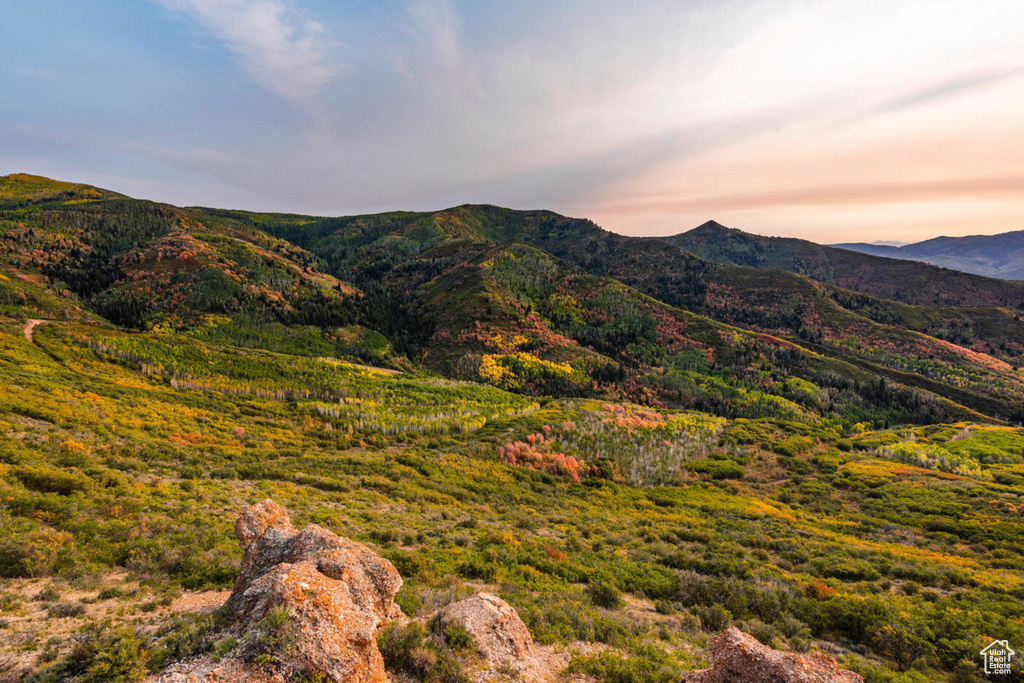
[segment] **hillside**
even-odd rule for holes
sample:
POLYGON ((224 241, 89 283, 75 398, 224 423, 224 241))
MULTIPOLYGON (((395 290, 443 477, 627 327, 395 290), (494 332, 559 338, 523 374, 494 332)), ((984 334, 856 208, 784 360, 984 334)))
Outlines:
POLYGON ((1024 230, 993 235, 979 235, 959 237, 938 237, 920 242, 896 247, 857 243, 836 244, 831 246, 843 249, 892 258, 924 262, 943 267, 995 278, 1010 280, 1024 280, 1024 230))
MULTIPOLYGON (((997 358, 1016 366, 1022 363, 1024 322, 1018 297, 1024 292, 1024 285, 986 278, 915 263, 858 254, 797 239, 762 237, 710 223, 667 240, 715 262, 766 269, 776 268, 791 271, 827 285, 819 288, 821 295, 850 311, 880 324, 910 329, 997 358)), ((727 269, 722 282, 743 278, 744 270, 727 269)), ((794 332, 799 330, 799 321, 793 320, 783 326, 794 332)), ((797 281, 779 275, 779 281, 797 281)))
MULTIPOLYGON (((540 211, 521 212, 487 206, 465 206, 431 214, 388 214, 316 221, 279 223, 247 217, 252 222, 319 255, 330 272, 348 277, 365 290, 372 288, 390 301, 388 311, 430 311, 430 315, 408 315, 396 326, 408 334, 420 322, 428 327, 420 334, 422 344, 433 334, 433 307, 416 302, 421 285, 449 269, 461 268, 473 255, 508 240, 527 243, 560 260, 572 272, 617 280, 669 306, 785 340, 786 354, 814 358, 818 369, 798 375, 815 383, 837 376, 860 388, 884 381, 948 398, 967 407, 1003 419, 1021 419, 1016 397, 1022 374, 1003 358, 1019 363, 1024 324, 1016 314, 993 308, 976 317, 982 336, 977 334, 962 310, 950 307, 916 307, 851 295, 848 291, 824 287, 805 277, 770 269, 729 266, 707 261, 659 239, 625 237, 604 231, 591 222, 540 211), (821 357, 830 357, 840 364, 828 368, 821 357), (806 356, 812 342, 817 353, 806 356), (966 394, 988 394, 976 400, 966 394)), ((747 373, 749 357, 739 354, 740 368, 730 363, 715 367, 728 382, 747 373)), ((784 377, 804 361, 767 361, 784 377)), ((544 268, 522 274, 528 278, 543 278, 544 268)), ((548 328, 564 333, 558 322, 548 321, 548 328)), ((704 346, 708 339, 690 337, 704 346)), ((532 311, 544 310, 533 301, 532 311)), ((657 383, 647 385, 657 394, 657 383)))
POLYGON ((739 265, 790 270, 827 284, 885 299, 917 305, 966 306, 997 306, 1019 310, 1024 308, 1024 283, 1008 282, 905 260, 896 254, 909 247, 892 247, 870 246, 871 251, 863 253, 793 238, 765 237, 727 228, 712 221, 690 231, 666 238, 671 243, 709 260, 739 265))
MULTIPOLYGON (((925 309, 854 297, 784 271, 723 265, 704 260, 659 239, 616 236, 590 222, 541 211, 522 212, 488 206, 465 206, 435 213, 400 213, 333 219, 170 207, 94 190, 89 197, 53 203, 54 189, 43 180, 14 176, 1 183, 20 201, 3 212, 5 256, 12 270, 7 298, 41 296, 27 291, 32 280, 49 293, 61 292, 62 316, 97 316, 135 329, 175 329, 200 339, 294 353, 328 355, 400 368, 405 357, 452 378, 481 380, 527 393, 575 396, 612 394, 651 404, 709 410, 726 416, 819 415, 880 424, 986 418, 1014 422, 1022 420, 1023 377, 1004 357, 1019 361, 1020 319, 996 308, 959 325, 962 309, 925 309), (930 335, 935 326, 967 347, 930 335), (811 383, 813 392, 794 391, 791 380, 811 383)), ((54 317, 35 299, 34 317, 54 317)))
POLYGON ((371 361, 390 362, 386 340, 356 325, 363 295, 354 287, 318 270, 316 257, 284 241, 199 211, 126 198, 115 193, 23 175, 0 178, 0 265, 6 273, 0 283, 0 304, 31 317, 90 318, 98 315, 115 324, 134 329, 186 329, 198 337, 275 350, 336 355, 355 355, 371 361))
MULTIPOLYGON (((991 632, 1024 643, 1019 614, 1024 497, 1024 389, 1017 313, 973 301, 971 307, 922 306, 876 298, 783 269, 716 263, 661 239, 615 236, 591 222, 546 212, 468 205, 436 212, 329 218, 168 206, 26 175, 0 178, 0 513, 0 669, 30 681, 172 681, 176 670, 214 670, 223 663, 303 681, 337 680, 326 670, 285 670, 304 624, 293 611, 243 613, 224 603, 243 558, 229 530, 241 509, 270 497, 291 512, 297 529, 313 525, 371 548, 404 581, 393 603, 414 620, 409 628, 372 630, 389 673, 401 680, 469 682, 486 661, 470 634, 438 627, 432 616, 482 590, 509 603, 554 664, 537 680, 672 681, 707 665, 713 636, 732 624, 774 648, 801 653, 827 652, 871 682, 977 681, 976 655, 991 632), (962 346, 930 333, 932 329, 963 338, 962 346)), ((301 560, 334 579, 336 568, 303 545, 301 560)), ((289 599, 311 604, 314 591, 298 590, 289 599)))

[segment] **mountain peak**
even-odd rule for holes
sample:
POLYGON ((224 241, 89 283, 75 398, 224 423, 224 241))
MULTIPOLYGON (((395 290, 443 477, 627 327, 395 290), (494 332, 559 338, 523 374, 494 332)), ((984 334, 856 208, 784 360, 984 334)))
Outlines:
POLYGON ((733 230, 718 222, 713 219, 711 219, 700 225, 693 230, 700 230, 709 231, 713 230, 717 231, 722 230, 733 230))

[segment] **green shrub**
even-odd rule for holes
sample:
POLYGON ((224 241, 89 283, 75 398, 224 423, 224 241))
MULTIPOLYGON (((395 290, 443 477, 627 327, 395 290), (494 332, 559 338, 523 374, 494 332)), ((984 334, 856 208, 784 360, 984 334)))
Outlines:
POLYGON ((23 466, 12 469, 12 474, 27 488, 34 491, 45 493, 56 493, 60 495, 67 496, 79 491, 85 491, 93 485, 90 478, 77 472, 60 470, 44 467, 23 466))
POLYGON ((499 566, 482 558, 474 556, 463 562, 458 567, 458 574, 468 579, 484 581, 488 583, 496 583, 500 580, 501 570, 499 566))
POLYGON ((61 602, 52 604, 47 608, 47 613, 50 618, 75 618, 84 615, 86 611, 86 606, 80 603, 61 602))
POLYGON ((424 626, 418 622, 411 622, 405 625, 393 623, 382 629, 378 636, 378 646, 388 670, 407 674, 418 680, 433 683, 469 683, 454 652, 446 641, 449 634, 459 646, 465 645, 467 639, 472 643, 472 637, 462 629, 453 629, 450 635, 446 627, 439 638, 430 638, 424 626))
POLYGON ((446 645, 453 651, 457 653, 469 653, 475 650, 476 644, 474 637, 469 632, 466 628, 454 622, 449 622, 443 629, 443 637, 446 645))
POLYGON ((771 450, 781 455, 789 457, 794 457, 809 450, 814 446, 815 442, 811 437, 805 436, 794 435, 775 442, 771 443, 771 450))
MULTIPOLYGON (((669 665, 663 654, 661 656, 646 651, 644 656, 632 656, 628 658, 613 652, 605 652, 593 657, 574 657, 566 670, 566 674, 579 674, 595 677, 607 683, 673 683, 679 680, 680 673, 669 665)), ((656 649, 648 647, 650 652, 656 649)))
POLYGON ((726 608, 718 604, 714 604, 709 606, 700 606, 692 608, 700 619, 703 628, 707 631, 715 633, 722 631, 729 626, 733 618, 733 614, 726 608))
POLYGON ((54 584, 49 584, 37 594, 34 599, 43 602, 55 602, 61 599, 62 595, 59 589, 54 584))
POLYGON ((723 460, 706 458, 695 460, 688 464, 688 468, 693 472, 706 475, 712 479, 716 480, 729 479, 742 479, 745 473, 743 467, 737 462, 733 460, 723 460))
POLYGON ((83 629, 81 637, 72 651, 64 660, 29 677, 25 683, 48 683, 69 680, 74 680, 83 683, 134 683, 143 679, 148 671, 147 666, 151 654, 146 639, 133 629, 126 627, 115 627, 108 621, 103 623, 90 625, 83 629))
POLYGON ((253 636, 245 651, 245 660, 260 664, 278 664, 282 658, 294 652, 298 642, 298 637, 292 625, 293 614, 287 607, 276 607, 271 609, 257 625, 253 631, 253 636))
POLYGON ((587 591, 591 601, 594 605, 608 609, 615 609, 620 608, 623 604, 622 594, 616 586, 609 581, 605 580, 598 580, 588 586, 587 591))
POLYGON ((224 636, 213 643, 213 651, 215 659, 220 659, 225 656, 237 646, 238 642, 236 638, 232 636, 224 636))
POLYGON ((213 637, 218 625, 216 616, 207 614, 183 614, 170 619, 159 628, 156 634, 153 656, 151 664, 157 669, 161 668, 168 662, 188 659, 209 651, 214 648, 213 637))

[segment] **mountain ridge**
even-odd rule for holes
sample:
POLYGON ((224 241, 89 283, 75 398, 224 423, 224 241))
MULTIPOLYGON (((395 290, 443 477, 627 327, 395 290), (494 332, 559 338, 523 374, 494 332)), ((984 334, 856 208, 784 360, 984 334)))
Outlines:
POLYGON ((922 262, 984 276, 1008 280, 1024 280, 1024 230, 991 235, 941 236, 919 242, 897 246, 856 243, 842 243, 829 246, 874 255, 922 262))
MULTIPOLYGON (((429 371, 535 394, 594 395, 610 392, 653 404, 677 405, 730 415, 785 414, 853 415, 862 410, 883 422, 952 419, 1018 421, 1024 418, 1017 396, 1024 396, 1024 379, 1015 367, 1024 322, 1001 309, 987 308, 975 315, 956 308, 903 305, 844 290, 783 269, 715 263, 660 238, 618 236, 589 221, 542 210, 525 211, 469 204, 433 212, 401 212, 331 218, 169 206, 97 191, 63 202, 31 203, 54 193, 34 180, 13 206, 0 205, 8 262, 45 291, 63 290, 63 301, 132 329, 177 329, 197 338, 292 352, 343 356, 355 361, 402 368, 409 358, 429 371), (817 399, 793 390, 796 379, 818 386, 817 399), (771 379, 759 379, 757 363, 771 369, 771 379)), ((26 181, 17 176, 0 182, 24 187, 26 181)), ((1008 284, 976 278, 1000 291, 1008 284)), ((705 233, 728 230, 708 222, 705 233)))

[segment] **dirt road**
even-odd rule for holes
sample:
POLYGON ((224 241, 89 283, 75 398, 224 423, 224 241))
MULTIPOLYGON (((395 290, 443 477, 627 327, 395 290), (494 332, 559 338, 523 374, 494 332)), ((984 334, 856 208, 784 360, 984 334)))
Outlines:
POLYGON ((38 319, 29 319, 24 328, 24 334, 26 339, 31 343, 33 342, 33 331, 36 326, 42 323, 48 322, 49 321, 38 319))

